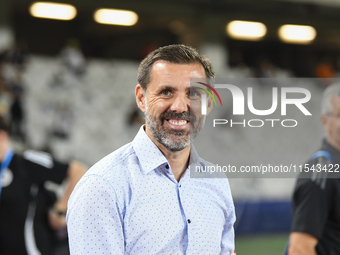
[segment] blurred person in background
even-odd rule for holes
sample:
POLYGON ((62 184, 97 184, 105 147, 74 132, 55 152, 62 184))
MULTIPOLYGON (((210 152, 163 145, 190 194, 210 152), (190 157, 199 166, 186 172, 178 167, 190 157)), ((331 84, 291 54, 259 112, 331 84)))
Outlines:
POLYGON ((332 61, 330 57, 324 56, 319 62, 316 67, 315 70, 315 74, 317 78, 327 79, 328 78, 333 78, 337 75, 335 75, 336 72, 333 66, 332 61))
POLYGON ((10 83, 10 86, 9 86, 12 98, 12 102, 10 110, 11 118, 10 126, 11 128, 11 134, 12 138, 13 136, 18 138, 23 142, 25 142, 25 132, 23 123, 25 118, 25 111, 23 105, 23 99, 25 95, 25 90, 21 75, 19 72, 18 72, 10 83))
POLYGON ((62 139, 69 139, 70 136, 72 132, 74 120, 74 116, 68 101, 64 100, 60 100, 62 101, 59 101, 56 107, 52 125, 52 135, 55 137, 62 139))
POLYGON ((323 141, 320 150, 315 153, 307 163, 304 170, 297 181, 293 196, 293 213, 292 232, 290 236, 288 255, 336 255, 340 254, 340 182, 339 173, 340 155, 340 84, 330 85, 323 93, 321 121, 328 137, 323 141))
MULTIPOLYGON (((191 142, 203 126, 204 116, 199 115, 200 105, 199 89, 193 90, 190 86, 190 78, 213 78, 214 74, 210 61, 191 47, 180 45, 169 45, 151 52, 141 63, 138 72, 138 84, 135 91, 137 105, 145 114, 146 124, 142 126, 133 141, 110 154, 93 166, 77 185, 68 202, 67 221, 71 255, 89 253, 94 254, 189 254, 234 254, 234 232, 235 212, 227 178, 190 178, 190 168, 196 164, 204 166, 210 164, 199 157, 191 142), (189 104, 193 96, 199 103, 195 106, 189 104)), ((209 100, 207 113, 211 110, 213 100, 209 100)))
POLYGON ((2 116, 6 121, 10 122, 11 118, 10 107, 11 109, 12 101, 12 96, 8 85, 5 79, 0 72, 0 116, 2 116))
POLYGON ((81 177, 86 172, 86 168, 80 163, 75 160, 67 164, 59 162, 53 159, 50 154, 29 150, 24 151, 22 155, 15 153, 11 147, 9 133, 9 126, 4 119, 0 116, 0 181, 0 255, 14 255, 34 254, 49 255, 58 243, 54 232, 61 231, 66 228, 65 214, 67 206, 67 201, 75 185, 81 177), (57 201, 55 195, 44 187, 45 181, 51 181, 60 184, 64 179, 68 180, 68 184, 63 195, 57 201))
POLYGON ((255 77, 260 78, 274 78, 277 76, 276 71, 276 69, 273 64, 268 58, 262 57, 258 60, 257 68, 255 70, 255 77))
POLYGON ((6 59, 8 63, 10 63, 16 67, 18 71, 22 71, 26 68, 25 67, 29 54, 29 52, 27 44, 25 39, 19 39, 14 46, 7 51, 6 50, 5 57, 5 61, 6 59))
POLYGON ((85 72, 85 58, 82 51, 81 52, 80 44, 78 40, 74 38, 70 38, 67 42, 65 46, 61 51, 61 56, 63 60, 66 65, 76 76, 80 78, 85 72))
POLYGON ((331 58, 327 56, 323 56, 318 63, 315 69, 315 76, 318 78, 320 78, 320 84, 322 87, 326 87, 333 83, 333 79, 331 79, 336 77, 336 71, 333 65, 332 60, 331 58))

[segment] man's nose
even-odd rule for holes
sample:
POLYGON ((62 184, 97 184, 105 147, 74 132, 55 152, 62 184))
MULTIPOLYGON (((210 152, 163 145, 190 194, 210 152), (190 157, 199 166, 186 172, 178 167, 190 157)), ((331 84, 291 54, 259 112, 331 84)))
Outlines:
POLYGON ((171 109, 172 111, 180 113, 185 112, 189 110, 190 100, 187 96, 183 96, 179 95, 175 97, 173 102, 171 106, 171 109))

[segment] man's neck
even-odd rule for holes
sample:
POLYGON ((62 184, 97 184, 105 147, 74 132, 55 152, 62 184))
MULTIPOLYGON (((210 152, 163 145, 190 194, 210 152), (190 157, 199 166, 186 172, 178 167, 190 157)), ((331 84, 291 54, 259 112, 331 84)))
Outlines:
POLYGON ((162 152, 168 161, 170 165, 172 172, 173 173, 176 180, 179 181, 184 173, 188 166, 189 160, 190 150, 190 146, 187 146, 187 147, 180 151, 170 151, 165 148, 163 150, 159 147, 162 152))
POLYGON ((190 150, 190 146, 185 147, 183 150, 179 151, 171 151, 169 150, 163 145, 157 141, 156 141, 145 129, 146 133, 149 137, 160 150, 163 154, 169 163, 173 174, 176 180, 179 181, 186 169, 187 169, 189 161, 190 150))
POLYGON ((1 163, 4 159, 6 153, 10 145, 9 142, 5 142, 5 140, 0 146, 0 161, 1 163))

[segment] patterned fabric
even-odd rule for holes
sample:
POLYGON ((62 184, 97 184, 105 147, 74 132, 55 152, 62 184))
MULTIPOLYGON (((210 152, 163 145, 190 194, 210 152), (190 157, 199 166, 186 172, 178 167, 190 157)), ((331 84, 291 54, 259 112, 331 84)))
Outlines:
MULTIPOLYGON (((234 232, 233 225, 235 221, 234 207, 227 179, 190 178, 190 166, 185 172, 179 182, 177 182, 165 157, 141 127, 139 132, 133 141, 107 156, 93 166, 84 176, 77 185, 72 194, 68 204, 67 221, 71 254, 167 254, 171 255, 182 254, 234 254, 234 232)), ((205 161, 201 160, 192 145, 191 150, 191 159, 198 159, 202 165, 205 161)))

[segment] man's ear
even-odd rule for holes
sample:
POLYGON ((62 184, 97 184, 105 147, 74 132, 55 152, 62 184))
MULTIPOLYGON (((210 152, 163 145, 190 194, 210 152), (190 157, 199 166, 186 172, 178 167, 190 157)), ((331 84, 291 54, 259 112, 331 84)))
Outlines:
POLYGON ((207 115, 210 113, 213 107, 213 101, 211 97, 209 97, 208 102, 207 111, 207 115))
POLYGON ((323 114, 320 116, 320 119, 324 129, 327 131, 327 125, 328 119, 327 115, 323 114))
POLYGON ((146 94, 144 90, 141 86, 142 85, 138 84, 135 89, 136 102, 139 108, 142 112, 145 112, 145 100, 146 94))

